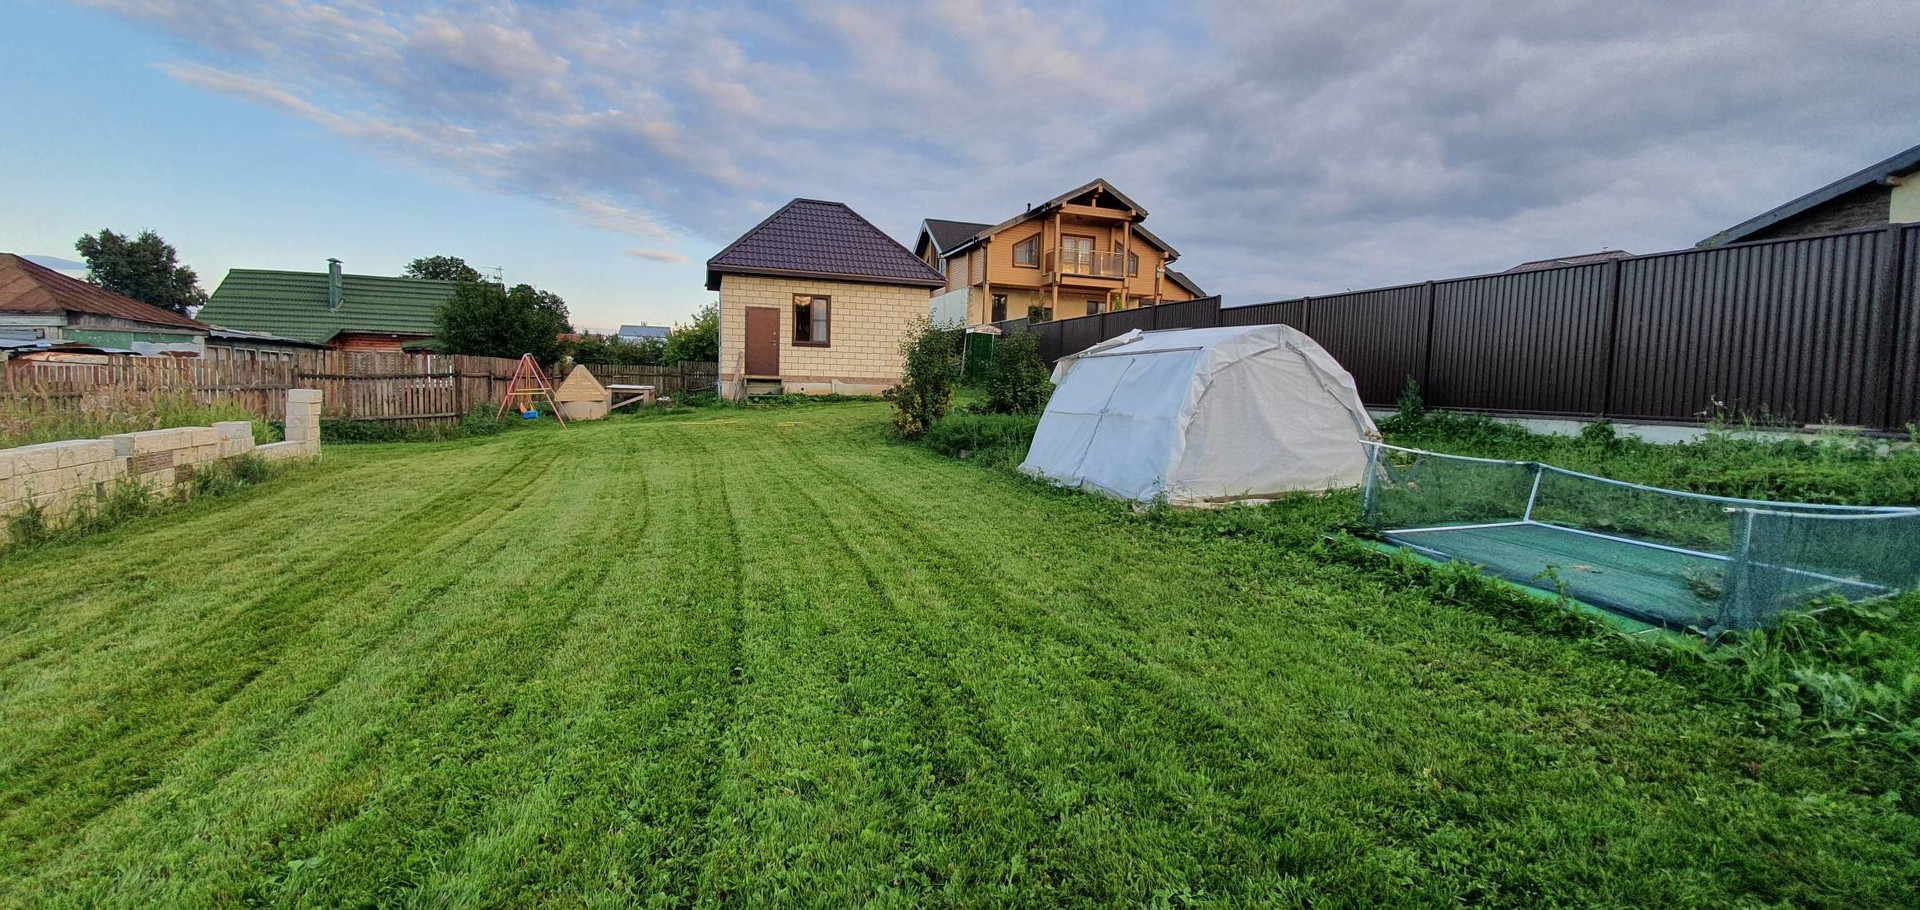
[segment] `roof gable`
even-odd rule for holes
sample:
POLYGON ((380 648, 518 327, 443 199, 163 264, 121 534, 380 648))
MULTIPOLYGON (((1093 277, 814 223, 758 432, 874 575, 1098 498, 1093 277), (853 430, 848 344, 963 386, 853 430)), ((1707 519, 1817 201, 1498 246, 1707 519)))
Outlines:
MULTIPOLYGON (((975 243, 1035 218, 1048 215, 1066 204, 1083 204, 1099 196, 1118 200, 1123 207, 1131 210, 1135 213, 1132 231, 1159 249, 1171 259, 1178 257, 1179 252, 1137 222, 1147 216, 1148 212, 1103 178, 1096 179, 1029 208, 1020 214, 997 224, 982 226, 969 237, 951 247, 941 246, 939 251, 943 257, 967 250, 975 243)), ((947 222, 954 224, 972 224, 964 222, 947 222)), ((935 219, 926 219, 930 224, 935 219)))
POLYGON ((994 227, 990 224, 974 222, 927 218, 923 220, 921 242, 916 244, 916 252, 924 248, 926 242, 931 241, 937 254, 942 256, 974 238, 976 234, 994 227))
POLYGON ((330 310, 327 305, 327 273, 233 268, 215 291, 199 315, 229 328, 266 332, 304 341, 323 342, 344 331, 430 336, 435 332, 437 312, 459 284, 454 282, 384 276, 342 275, 341 307, 330 310))
POLYGON ((803 198, 792 200, 707 261, 707 289, 717 291, 723 274, 784 275, 929 287, 943 286, 947 279, 843 203, 803 198))
POLYGON ((178 313, 119 294, 61 273, 12 253, 0 253, 0 312, 57 314, 80 313, 160 326, 204 332, 207 327, 200 322, 178 313))
POLYGON ((1920 168, 1920 144, 1895 155, 1702 240, 1699 245, 1708 247, 1737 242, 1774 225, 1845 195, 1890 177, 1903 175, 1920 168))

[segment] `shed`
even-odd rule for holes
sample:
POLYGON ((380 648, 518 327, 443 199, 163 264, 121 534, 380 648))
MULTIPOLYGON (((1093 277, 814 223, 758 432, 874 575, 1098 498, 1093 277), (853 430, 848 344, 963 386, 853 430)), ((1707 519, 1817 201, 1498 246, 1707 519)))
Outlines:
POLYGON ((554 397, 562 416, 568 420, 596 420, 606 418, 610 410, 610 393, 584 365, 576 365, 555 390, 554 397))
POLYGON ((1198 506, 1264 500, 1292 491, 1321 491, 1358 485, 1366 475, 1367 441, 1380 438, 1349 373, 1307 335, 1283 324, 1127 333, 1060 360, 1054 371, 1055 388, 1021 471, 1065 486, 1088 487, 1121 499, 1198 506))

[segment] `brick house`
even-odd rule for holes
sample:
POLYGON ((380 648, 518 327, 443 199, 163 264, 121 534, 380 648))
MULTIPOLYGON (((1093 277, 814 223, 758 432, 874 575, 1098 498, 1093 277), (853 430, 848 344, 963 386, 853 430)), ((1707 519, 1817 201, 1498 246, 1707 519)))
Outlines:
POLYGON ((719 292, 719 384, 724 395, 736 398, 752 394, 875 394, 897 383, 902 371, 901 343, 912 329, 927 319, 929 290, 945 285, 946 278, 841 202, 795 198, 707 261, 707 289, 719 292))
POLYGON ((1824 234, 1883 226, 1892 223, 1920 222, 1920 146, 1915 146, 1700 241, 1698 247, 1713 247, 1725 244, 1824 234))

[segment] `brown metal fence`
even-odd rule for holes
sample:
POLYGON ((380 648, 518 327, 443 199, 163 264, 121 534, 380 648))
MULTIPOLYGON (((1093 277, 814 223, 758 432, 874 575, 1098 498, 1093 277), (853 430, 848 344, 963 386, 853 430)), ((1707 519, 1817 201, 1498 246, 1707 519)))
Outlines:
POLYGON ((1599 264, 1470 277, 1225 308, 1214 298, 1031 325, 1048 362, 1129 330, 1281 323, 1306 331, 1352 372, 1367 404, 1392 405, 1411 377, 1430 406, 1501 413, 1690 422, 1717 410, 1799 424, 1826 421, 1896 431, 1920 420, 1920 223, 1832 234, 1631 257, 1599 264))

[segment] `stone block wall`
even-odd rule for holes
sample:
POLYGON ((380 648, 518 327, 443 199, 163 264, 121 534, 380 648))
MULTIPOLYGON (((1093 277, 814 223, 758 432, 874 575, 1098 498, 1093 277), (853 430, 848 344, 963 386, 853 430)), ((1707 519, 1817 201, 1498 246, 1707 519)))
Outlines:
POLYGON ((319 458, 318 418, 321 392, 310 390, 290 390, 288 402, 288 441, 255 447, 250 421, 228 421, 202 427, 183 427, 113 435, 94 440, 69 440, 0 450, 0 546, 7 542, 6 521, 35 507, 54 525, 109 498, 118 484, 135 482, 165 497, 189 493, 195 474, 225 460, 255 453, 270 460, 319 458))

